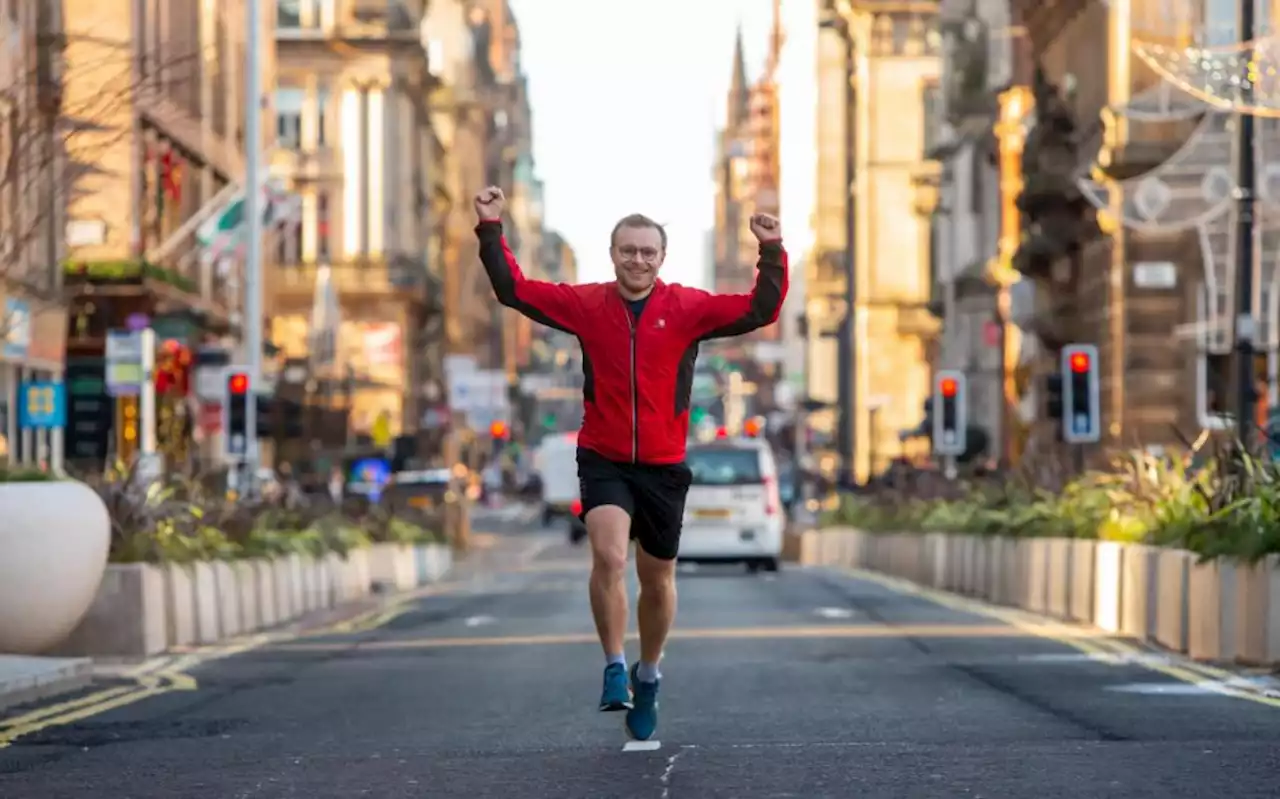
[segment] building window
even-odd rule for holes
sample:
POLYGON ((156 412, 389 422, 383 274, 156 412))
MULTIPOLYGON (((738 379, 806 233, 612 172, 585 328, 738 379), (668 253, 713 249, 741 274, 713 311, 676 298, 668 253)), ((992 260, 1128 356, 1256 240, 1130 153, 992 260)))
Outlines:
POLYGON ((316 29, 322 27, 323 19, 323 9, 330 4, 332 0, 277 0, 276 25, 278 29, 316 29))
POLYGON ((1197 340, 1196 373, 1196 393, 1198 422, 1204 430, 1226 430, 1234 427, 1234 414, 1230 404, 1232 393, 1231 354, 1229 321, 1231 317, 1220 313, 1227 297, 1225 290, 1212 291, 1205 285, 1197 295, 1197 321, 1203 330, 1197 340), (1211 309, 1211 302, 1219 307, 1211 309))
POLYGON ((281 87, 275 91, 275 105, 277 124, 277 143, 281 148, 293 150, 299 149, 301 145, 301 122, 306 93, 301 88, 281 87))
POLYGON ((317 90, 316 113, 316 142, 318 146, 324 146, 328 144, 327 135, 327 119, 330 107, 330 91, 325 87, 321 87, 317 90))
POLYGON ((926 158, 937 146, 941 132, 943 108, 943 98, 939 83, 932 81, 924 83, 922 100, 923 112, 923 134, 924 154, 926 158))
POLYGON ((315 232, 317 260, 322 263, 326 263, 331 259, 330 236, 330 197, 328 191, 322 190, 317 192, 316 197, 315 232))

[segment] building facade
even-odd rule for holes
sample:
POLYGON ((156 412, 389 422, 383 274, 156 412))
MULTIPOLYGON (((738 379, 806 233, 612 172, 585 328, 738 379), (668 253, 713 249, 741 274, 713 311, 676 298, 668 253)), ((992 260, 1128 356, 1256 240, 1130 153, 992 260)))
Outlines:
POLYGON ((342 395, 349 404, 351 432, 386 447, 391 437, 417 434, 429 404, 442 396, 439 316, 443 307, 443 280, 438 227, 432 211, 442 147, 432 124, 428 100, 437 79, 420 34, 424 3, 371 4, 348 0, 327 3, 279 3, 274 28, 278 62, 274 95, 275 124, 271 168, 301 200, 301 222, 277 241, 278 263, 269 282, 272 339, 288 358, 310 359, 322 393, 342 395), (337 302, 333 349, 327 352, 318 347, 313 323, 317 292, 327 283, 337 302))
MULTIPOLYGON (((211 341, 225 344, 241 305, 241 273, 237 259, 205 259, 195 233, 201 221, 224 207, 245 169, 246 32, 256 24, 264 36, 262 90, 265 97, 275 80, 268 11, 258 21, 245 18, 245 3, 208 0, 185 3, 67 0, 62 5, 65 32, 62 113, 69 123, 65 146, 70 170, 64 281, 70 298, 67 344, 68 421, 65 448, 68 462, 99 469, 108 458, 128 460, 137 448, 137 397, 108 395, 104 359, 107 333, 143 323, 153 328, 166 350, 188 353, 211 341)), ((184 380, 158 398, 158 450, 176 464, 194 455, 189 445, 200 442, 206 426, 184 380)))
MULTIPOLYGON (((719 293, 745 293, 752 290, 759 247, 750 229, 750 218, 758 212, 780 217, 781 158, 778 71, 784 41, 779 0, 774 0, 773 21, 763 72, 755 82, 748 79, 743 36, 740 28, 735 39, 730 87, 727 94, 724 127, 718 132, 713 177, 716 188, 712 254, 712 290, 719 293)), ((735 339, 711 342, 705 347, 706 353, 734 364, 754 387, 754 401, 763 409, 773 408, 775 383, 782 375, 782 324, 774 324, 735 339)))
MULTIPOLYGON (((819 33, 818 201, 815 217, 816 246, 809 282, 808 319, 826 335, 846 313, 852 313, 854 396, 852 477, 860 482, 883 470, 893 459, 914 455, 913 444, 901 434, 919 426, 930 390, 934 349, 939 325, 927 309, 931 298, 930 225, 916 208, 920 182, 932 180, 931 135, 939 108, 940 42, 936 3, 857 0, 831 4, 840 21, 819 33), (854 308, 843 308, 845 247, 852 246, 855 266, 854 308), (835 114, 846 114, 845 86, 852 79, 852 119, 835 120, 835 114), (844 158, 853 158, 853 186, 846 185, 844 158), (853 242, 847 241, 846 215, 852 213, 853 242), (852 47, 855 58, 849 61, 847 47, 852 47)), ((814 352, 809 367, 812 388, 840 391, 822 375, 839 375, 836 340, 814 352)))
POLYGON ((0 464, 62 466, 63 430, 21 430, 20 386, 26 381, 62 381, 65 354, 66 306, 61 294, 68 192, 66 163, 60 152, 63 77, 57 37, 63 26, 60 4, 25 4, 17 0, 0 1, 0 40, 7 43, 0 60, 0 173, 0 335, 0 464))
MULTIPOLYGON (((1084 449, 1085 460, 1102 466, 1116 452, 1138 447, 1164 450, 1208 432, 1231 430, 1231 338, 1234 208, 1229 115, 1215 111, 1166 69, 1141 54, 1155 45, 1185 50, 1233 42, 1235 4, 1207 4, 1180 25, 1168 25, 1143 4, 1084 1, 1057 4, 982 0, 944 3, 947 54, 945 75, 947 113, 939 153, 943 178, 935 225, 940 234, 939 307, 947 307, 946 357, 983 388, 971 395, 970 410, 996 428, 1005 462, 1067 460, 1071 455, 1047 406, 1049 375, 1058 371, 1064 344, 1095 344, 1100 356, 1103 440, 1084 449), (979 343, 973 324, 1001 326, 1003 346, 979 343)), ((1263 351, 1254 369, 1266 379, 1258 422, 1276 401, 1276 249, 1266 230, 1271 198, 1262 191, 1257 267, 1262 278, 1256 302, 1263 351)), ((1278 143, 1273 124, 1259 121, 1259 158, 1278 143)), ((1274 30, 1273 14, 1261 14, 1260 28, 1274 30)))

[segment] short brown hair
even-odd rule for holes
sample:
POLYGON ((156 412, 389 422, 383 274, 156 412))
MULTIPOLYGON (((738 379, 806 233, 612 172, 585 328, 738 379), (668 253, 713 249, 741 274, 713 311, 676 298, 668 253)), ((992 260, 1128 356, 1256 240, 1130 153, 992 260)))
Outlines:
POLYGON ((644 214, 634 213, 626 216, 617 222, 610 235, 610 246, 616 246, 616 237, 619 231, 624 228, 652 228, 659 232, 662 248, 665 252, 667 244, 667 235, 664 226, 644 214))

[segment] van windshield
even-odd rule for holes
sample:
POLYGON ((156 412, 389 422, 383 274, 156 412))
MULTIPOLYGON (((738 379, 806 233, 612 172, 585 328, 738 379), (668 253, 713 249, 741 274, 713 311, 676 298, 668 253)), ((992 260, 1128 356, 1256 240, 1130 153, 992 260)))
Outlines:
POLYGON ((698 447, 689 449, 687 455, 687 463, 693 475, 692 485, 739 485, 762 484, 763 480, 759 453, 753 449, 726 447, 698 447))

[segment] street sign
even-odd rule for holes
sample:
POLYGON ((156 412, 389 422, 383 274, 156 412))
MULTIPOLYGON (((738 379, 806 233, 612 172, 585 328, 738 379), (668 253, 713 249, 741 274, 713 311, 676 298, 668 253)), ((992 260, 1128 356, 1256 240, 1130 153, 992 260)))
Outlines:
POLYGON ((125 330, 112 330, 107 333, 105 352, 106 389, 109 396, 117 397, 126 396, 139 396, 145 378, 143 366, 143 337, 141 331, 125 330))
POLYGON ((967 450, 967 387, 965 374, 958 370, 939 370, 936 374, 934 383, 933 420, 933 449, 936 454, 946 456, 960 456, 967 450))
POLYGON ((66 419, 66 397, 64 384, 47 381, 34 381, 21 384, 19 392, 20 399, 18 421, 20 429, 48 429, 65 427, 66 419))

